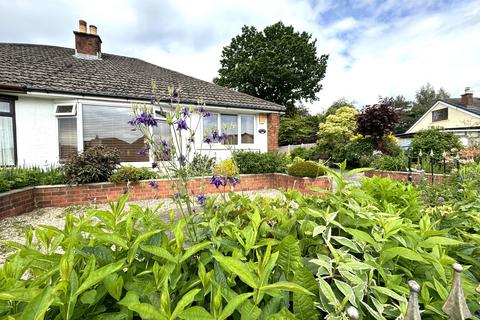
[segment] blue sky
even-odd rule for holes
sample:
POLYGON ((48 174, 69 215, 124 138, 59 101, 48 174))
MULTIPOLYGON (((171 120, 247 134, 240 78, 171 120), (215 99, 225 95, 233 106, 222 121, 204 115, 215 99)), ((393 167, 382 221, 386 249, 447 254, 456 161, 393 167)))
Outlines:
POLYGON ((103 41, 102 48, 105 52, 135 57, 209 81, 217 75, 222 47, 228 44, 231 38, 239 33, 242 25, 253 25, 261 29, 280 20, 295 27, 298 31, 307 31, 317 39, 318 54, 330 54, 326 77, 323 82, 323 89, 318 95, 319 101, 306 105, 313 112, 319 112, 339 98, 355 100, 359 106, 376 102, 379 96, 402 94, 411 98, 422 84, 429 82, 436 87, 443 87, 454 96, 459 96, 466 86, 472 86, 476 96, 480 96, 480 0, 466 1, 441 1, 425 0, 383 1, 367 0, 347 1, 323 0, 319 1, 297 0, 170 0, 145 0, 141 1, 115 0, 81 0, 77 1, 57 0, 34 1, 30 0, 0 1, 0 12, 4 13, 0 22, 0 42, 25 42, 73 47, 73 31, 78 28, 78 18, 96 26, 103 41))

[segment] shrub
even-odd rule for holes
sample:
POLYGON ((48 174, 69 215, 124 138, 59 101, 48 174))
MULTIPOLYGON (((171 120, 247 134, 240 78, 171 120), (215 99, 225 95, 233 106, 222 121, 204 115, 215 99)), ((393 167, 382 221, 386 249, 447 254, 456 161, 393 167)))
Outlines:
POLYGON ((292 158, 299 157, 306 160, 316 161, 322 158, 327 158, 327 156, 322 153, 320 149, 317 145, 314 146, 310 148, 298 147, 297 147, 293 149, 290 153, 290 157, 292 158))
POLYGON ((52 167, 45 169, 34 167, 29 168, 15 167, 10 168, 0 168, 0 192, 3 192, 30 186, 43 185, 65 184, 66 182, 65 176, 62 167, 52 167))
POLYGON ((380 170, 391 171, 407 171, 408 161, 407 157, 405 155, 401 154, 402 155, 395 156, 391 156, 385 155, 387 156, 376 157, 372 165, 372 167, 373 167, 380 170))
POLYGON ((86 150, 82 153, 73 156, 68 159, 63 167, 65 172, 66 179, 69 184, 79 184, 99 182, 103 182, 108 181, 110 177, 120 163, 119 154, 117 150, 108 149, 104 146, 95 146, 86 150))
POLYGON ((233 159, 226 159, 228 160, 223 160, 214 166, 214 174, 217 176, 233 177, 237 177, 239 174, 239 168, 236 164, 233 159))
POLYGON ((201 176, 212 175, 213 173, 213 168, 215 164, 215 158, 209 157, 208 155, 204 155, 196 153, 193 158, 191 162, 189 164, 189 168, 191 171, 191 175, 194 176, 201 176))
POLYGON ((432 149, 435 157, 440 158, 444 151, 450 153, 452 149, 460 149, 463 147, 458 137, 452 133, 442 131, 440 128, 431 128, 429 129, 422 130, 415 134, 410 145, 411 151, 413 156, 416 157, 418 156, 420 150, 422 150, 424 157, 430 154, 432 149))
POLYGON ((290 117, 286 116, 282 117, 280 121, 279 138, 279 145, 283 146, 288 145, 295 145, 305 143, 315 143, 317 139, 317 134, 319 123, 320 117, 316 115, 308 115, 304 116, 294 116, 290 117))
POLYGON ((233 153, 233 159, 238 166, 241 174, 275 173, 285 173, 287 168, 288 161, 286 157, 282 154, 274 152, 263 153, 251 151, 237 151, 233 153))
POLYGON ((145 167, 139 168, 131 166, 121 166, 116 172, 111 175, 110 181, 117 184, 121 184, 130 182, 131 183, 135 183, 141 180, 145 180, 158 178, 158 174, 145 167))
POLYGON ((300 161, 302 162, 298 162, 294 163, 288 167, 288 174, 292 176, 299 177, 306 177, 315 178, 319 176, 324 175, 324 170, 323 172, 322 166, 315 162, 311 161, 300 161))

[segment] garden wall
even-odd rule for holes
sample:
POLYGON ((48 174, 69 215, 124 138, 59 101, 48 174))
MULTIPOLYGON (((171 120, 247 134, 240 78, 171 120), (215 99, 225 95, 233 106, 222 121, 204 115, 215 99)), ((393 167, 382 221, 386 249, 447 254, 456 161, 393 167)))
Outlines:
MULTIPOLYGON (((397 181, 408 182, 408 178, 409 174, 408 172, 396 171, 390 171, 373 170, 365 172, 365 176, 368 177, 378 176, 381 177, 387 177, 397 181)), ((431 174, 427 173, 413 172, 411 173, 412 179, 413 184, 418 184, 422 181, 425 181, 427 183, 431 183, 431 174)), ((441 183, 443 182, 446 176, 442 174, 434 174, 434 181, 433 179, 434 184, 441 183)))
MULTIPOLYGON (((0 219, 29 212, 36 208, 53 207, 64 207, 72 205, 88 205, 109 202, 115 200, 127 191, 127 186, 106 182, 74 186, 62 185, 29 187, 0 194, 0 219)), ((284 190, 293 189, 306 193, 311 193, 310 186, 331 190, 332 186, 330 177, 320 177, 316 179, 294 177, 284 174, 253 174, 240 176, 240 183, 234 190, 239 191, 246 191, 266 189, 280 189, 284 190)), ((158 199, 171 197, 176 192, 172 185, 172 180, 164 179, 154 180, 157 186, 153 187, 150 185, 151 181, 142 181, 129 187, 129 200, 135 200, 158 199)), ((210 178, 197 178, 192 181, 191 189, 198 194, 205 194, 222 192, 222 188, 218 189, 209 184, 210 178)))

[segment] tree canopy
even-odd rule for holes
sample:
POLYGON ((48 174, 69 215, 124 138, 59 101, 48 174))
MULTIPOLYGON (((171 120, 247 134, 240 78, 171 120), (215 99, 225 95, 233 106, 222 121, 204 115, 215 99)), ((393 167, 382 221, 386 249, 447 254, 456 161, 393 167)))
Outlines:
POLYGON ((336 146, 347 143, 353 135, 356 129, 358 111, 354 108, 349 106, 345 106, 338 109, 335 113, 328 116, 327 117, 324 123, 320 123, 317 142, 320 148, 328 154, 331 154, 331 152, 336 146))
POLYGON ((316 41, 308 32, 296 32, 292 26, 285 26, 281 21, 260 31, 252 26, 243 26, 241 34, 232 39, 230 44, 223 48, 221 59, 221 67, 218 71, 219 76, 214 79, 215 83, 282 105, 286 106, 288 115, 295 114, 297 110, 295 105, 302 101, 310 102, 317 99, 316 95, 322 88, 320 81, 324 78, 328 59, 328 55, 317 56, 316 41))

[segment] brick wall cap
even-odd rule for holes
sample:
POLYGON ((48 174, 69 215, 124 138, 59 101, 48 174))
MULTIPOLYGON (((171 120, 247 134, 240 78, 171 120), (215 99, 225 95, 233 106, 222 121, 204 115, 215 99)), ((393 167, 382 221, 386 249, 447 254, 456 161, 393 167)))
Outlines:
POLYGON ((0 193, 0 197, 11 195, 18 193, 24 192, 25 191, 32 190, 36 188, 35 186, 29 186, 31 187, 26 187, 19 189, 10 190, 5 192, 0 193))

